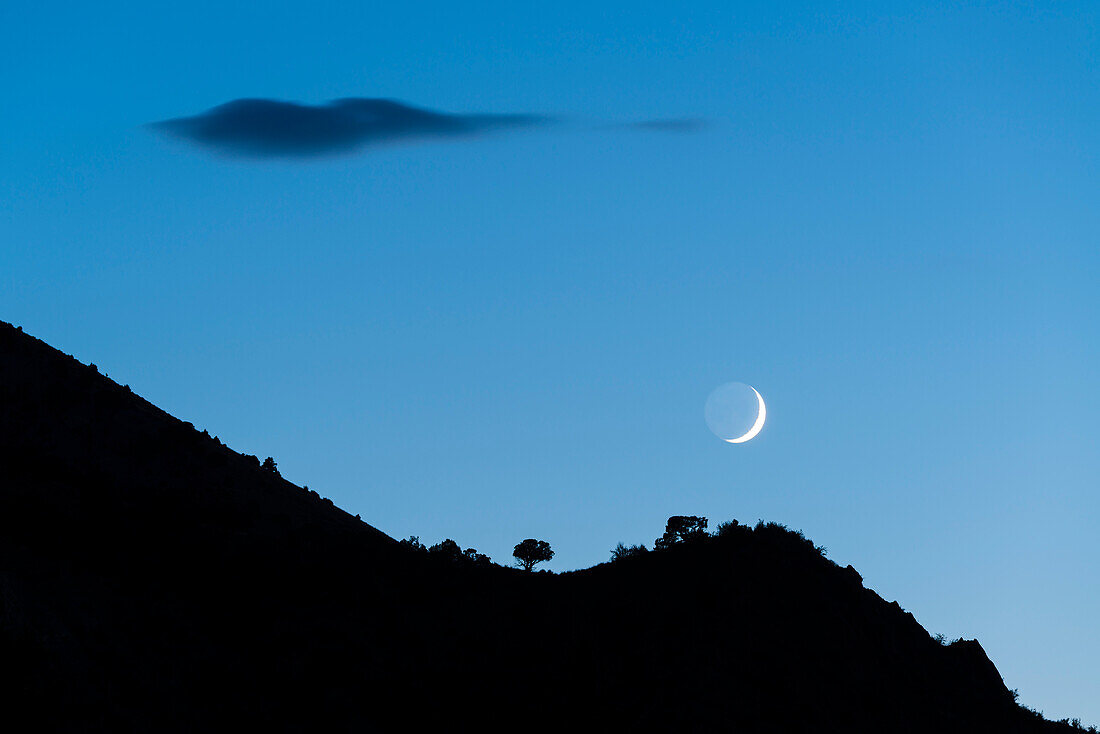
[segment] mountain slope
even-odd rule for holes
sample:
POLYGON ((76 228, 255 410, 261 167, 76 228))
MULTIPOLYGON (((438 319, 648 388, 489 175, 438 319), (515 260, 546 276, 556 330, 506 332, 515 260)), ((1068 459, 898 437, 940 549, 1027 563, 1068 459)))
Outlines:
POLYGON ((277 731, 414 731, 438 727, 504 730, 834 731, 838 732, 1065 731, 1019 708, 976 641, 939 645, 905 612, 864 588, 857 573, 824 559, 807 540, 778 526, 736 527, 718 537, 561 576, 454 563, 412 550, 165 413, 84 365, 0 322, 0 682, 6 710, 34 714, 42 730, 159 732, 239 729, 277 731))

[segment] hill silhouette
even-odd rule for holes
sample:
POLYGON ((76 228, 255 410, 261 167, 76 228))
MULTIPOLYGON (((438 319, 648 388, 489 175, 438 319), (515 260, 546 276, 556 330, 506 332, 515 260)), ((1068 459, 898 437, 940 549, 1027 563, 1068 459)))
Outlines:
POLYGON ((1020 707, 977 641, 937 642, 908 613, 865 588, 857 571, 832 564, 804 537, 777 525, 725 526, 719 534, 566 574, 530 573, 413 550, 188 424, 177 420, 82 363, 0 321, 0 696, 6 721, 34 721, 27 731, 458 731, 1059 732, 1075 730, 1020 707))

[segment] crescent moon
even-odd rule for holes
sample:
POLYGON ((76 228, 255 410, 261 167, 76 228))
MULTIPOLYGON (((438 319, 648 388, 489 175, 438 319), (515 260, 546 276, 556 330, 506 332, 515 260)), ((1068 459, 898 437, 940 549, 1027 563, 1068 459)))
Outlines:
POLYGON ((723 439, 732 444, 737 444, 747 442, 756 436, 761 430, 764 424, 766 416, 766 408, 765 403, 760 393, 754 388, 750 386, 758 400, 758 415, 754 423, 748 432, 737 438, 729 439, 723 439))

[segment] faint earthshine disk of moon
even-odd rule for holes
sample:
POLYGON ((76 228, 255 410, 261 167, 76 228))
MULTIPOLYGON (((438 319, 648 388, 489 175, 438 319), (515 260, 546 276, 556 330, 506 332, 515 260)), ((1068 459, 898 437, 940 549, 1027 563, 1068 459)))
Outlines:
POLYGON ((766 407, 763 398, 755 388, 740 382, 732 382, 721 385, 712 392, 707 399, 705 407, 705 419, 709 429, 719 438, 731 444, 745 443, 758 435, 763 427, 766 417, 766 407))

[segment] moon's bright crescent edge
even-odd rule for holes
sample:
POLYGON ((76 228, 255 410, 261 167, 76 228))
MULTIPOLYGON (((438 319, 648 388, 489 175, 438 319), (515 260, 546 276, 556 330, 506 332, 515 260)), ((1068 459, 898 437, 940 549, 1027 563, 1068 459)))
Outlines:
POLYGON ((761 430, 764 424, 766 416, 766 408, 765 403, 761 395, 754 387, 750 387, 756 395, 758 399, 758 415, 755 422, 748 432, 738 438, 730 439, 723 439, 730 443, 735 444, 746 442, 755 437, 761 430))

